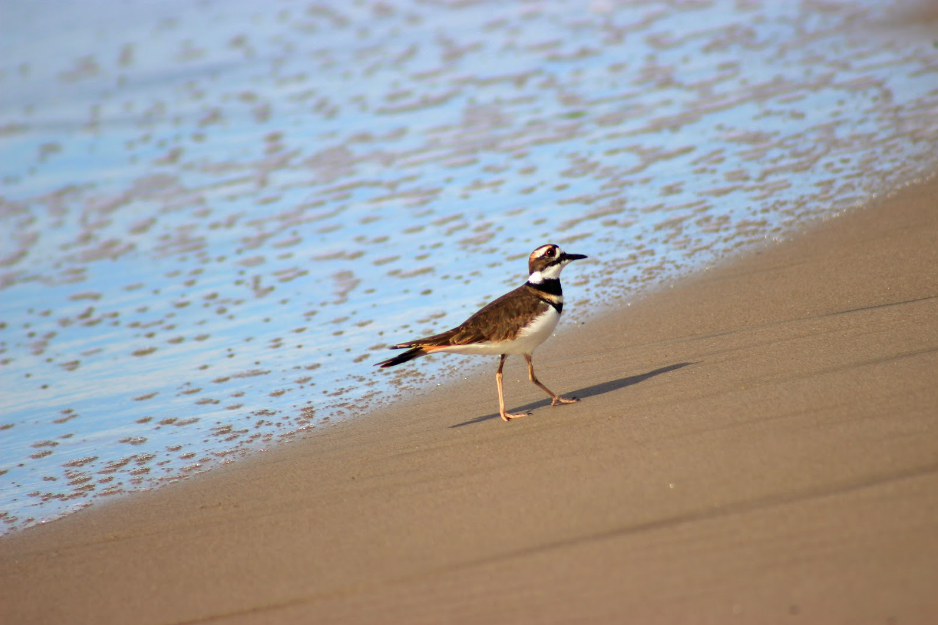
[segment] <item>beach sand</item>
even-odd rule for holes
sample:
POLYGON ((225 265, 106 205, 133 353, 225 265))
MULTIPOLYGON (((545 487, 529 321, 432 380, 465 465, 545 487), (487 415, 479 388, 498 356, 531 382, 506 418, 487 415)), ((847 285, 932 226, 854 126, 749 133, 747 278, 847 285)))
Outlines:
MULTIPOLYGON (((938 180, 933 180, 707 271, 584 324, 566 326, 536 353, 537 374, 553 391, 582 398, 579 404, 555 407, 527 380, 523 359, 514 358, 506 372, 508 409, 532 410, 531 416, 505 424, 498 417, 492 372, 415 396, 371 415, 317 431, 300 440, 158 491, 130 496, 0 540, 0 620, 4 623, 612 623, 934 623, 938 617, 938 362, 938 180)), ((567 287, 568 306, 578 306, 576 289, 567 287)), ((602 250, 576 250, 601 259, 602 250)))

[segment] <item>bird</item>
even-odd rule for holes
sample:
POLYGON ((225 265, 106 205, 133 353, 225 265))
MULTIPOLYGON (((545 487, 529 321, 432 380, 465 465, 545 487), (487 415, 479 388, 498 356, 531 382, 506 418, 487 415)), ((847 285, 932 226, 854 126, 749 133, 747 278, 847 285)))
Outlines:
POLYGON ((487 304, 458 326, 442 333, 393 345, 389 349, 407 349, 403 353, 374 365, 384 368, 395 366, 429 354, 450 353, 500 356, 496 377, 500 417, 506 422, 529 414, 506 412, 503 389, 503 367, 508 355, 523 355, 527 362, 529 380, 550 396, 552 405, 576 403, 579 399, 559 396, 538 380, 534 371, 532 354, 537 347, 551 336, 559 321, 564 304, 560 275, 565 266, 572 261, 588 258, 584 255, 566 253, 556 244, 549 243, 536 248, 528 257, 528 278, 524 284, 487 304))

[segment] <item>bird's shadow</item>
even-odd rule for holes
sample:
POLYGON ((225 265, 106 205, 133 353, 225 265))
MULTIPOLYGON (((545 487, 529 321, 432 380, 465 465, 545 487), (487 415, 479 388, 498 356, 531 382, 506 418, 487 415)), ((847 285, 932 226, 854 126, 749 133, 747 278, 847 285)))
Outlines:
MULTIPOLYGON (((567 395, 582 399, 618 390, 644 381, 655 376, 673 371, 697 363, 687 362, 682 362, 637 375, 604 382, 580 389, 567 395)), ((457 428, 482 422, 491 419, 500 418, 499 413, 493 413, 449 426, 449 428, 457 428)), ((551 405, 550 399, 543 399, 514 409, 520 412, 529 412, 535 409, 551 405)))

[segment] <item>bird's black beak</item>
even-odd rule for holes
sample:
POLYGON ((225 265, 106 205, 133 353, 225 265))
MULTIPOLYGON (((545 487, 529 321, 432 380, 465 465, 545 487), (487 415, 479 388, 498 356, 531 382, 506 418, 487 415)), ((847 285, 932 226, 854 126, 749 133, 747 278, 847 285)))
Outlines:
POLYGON ((589 258, 585 255, 579 254, 569 254, 564 252, 562 260, 566 262, 570 262, 576 260, 584 259, 589 258))

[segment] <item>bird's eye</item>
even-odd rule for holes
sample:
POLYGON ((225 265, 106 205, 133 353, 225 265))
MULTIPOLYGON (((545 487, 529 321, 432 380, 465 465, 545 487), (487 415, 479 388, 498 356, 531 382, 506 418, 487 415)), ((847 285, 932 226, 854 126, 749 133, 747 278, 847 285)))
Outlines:
POLYGON ((545 255, 549 257, 554 255, 554 251, 553 248, 548 248, 548 249, 545 253, 545 255))

